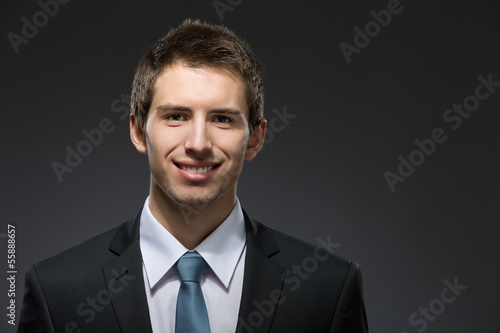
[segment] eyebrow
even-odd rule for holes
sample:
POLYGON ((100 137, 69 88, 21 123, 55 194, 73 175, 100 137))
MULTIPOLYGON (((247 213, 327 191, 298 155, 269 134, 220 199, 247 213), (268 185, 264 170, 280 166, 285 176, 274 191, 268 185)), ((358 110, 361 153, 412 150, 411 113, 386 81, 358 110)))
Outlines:
POLYGON ((242 112, 236 109, 228 108, 217 108, 209 111, 208 114, 214 114, 212 113, 223 114, 230 114, 239 115, 243 115, 242 112))
POLYGON ((189 108, 181 105, 168 104, 164 104, 166 105, 160 105, 155 108, 156 113, 157 112, 176 111, 187 111, 191 112, 193 111, 189 108))
MULTIPOLYGON (((192 113, 193 112, 191 108, 182 105, 170 104, 166 104, 164 105, 160 105, 154 109, 158 112, 179 111, 192 113)), ((243 115, 243 114, 240 110, 232 108, 217 108, 209 110, 208 114, 224 114, 243 115)))

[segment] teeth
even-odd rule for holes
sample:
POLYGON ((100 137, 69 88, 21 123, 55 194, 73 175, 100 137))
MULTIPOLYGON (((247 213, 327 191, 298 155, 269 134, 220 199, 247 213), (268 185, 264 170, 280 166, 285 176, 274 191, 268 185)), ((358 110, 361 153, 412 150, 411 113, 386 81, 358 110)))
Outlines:
POLYGON ((213 169, 213 166, 205 167, 201 168, 189 167, 185 166, 181 166, 182 170, 189 171, 187 172, 193 173, 197 173, 202 174, 200 173, 205 173, 213 169))

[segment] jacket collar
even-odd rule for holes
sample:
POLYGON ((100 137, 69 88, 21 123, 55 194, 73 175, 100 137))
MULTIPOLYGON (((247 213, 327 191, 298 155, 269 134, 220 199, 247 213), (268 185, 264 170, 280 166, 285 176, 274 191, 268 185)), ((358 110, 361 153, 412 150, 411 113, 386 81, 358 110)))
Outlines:
POLYGON ((139 332, 152 333, 152 329, 150 321, 149 309, 145 292, 145 287, 143 273, 142 257, 140 249, 139 237, 140 213, 134 218, 129 220, 121 225, 118 229, 110 245, 109 250, 117 255, 116 259, 110 262, 103 267, 103 272, 109 293, 112 295, 111 300, 120 328, 123 333, 134 333, 139 332))
POLYGON ((244 212, 246 225, 247 239, 247 246, 245 262, 245 273, 237 327, 237 332, 269 332, 276 310, 279 298, 283 289, 286 272, 284 268, 273 261, 272 257, 279 253, 279 248, 270 230, 260 223, 254 220, 244 212), (264 303, 270 305, 265 314, 261 313, 256 305, 264 303))

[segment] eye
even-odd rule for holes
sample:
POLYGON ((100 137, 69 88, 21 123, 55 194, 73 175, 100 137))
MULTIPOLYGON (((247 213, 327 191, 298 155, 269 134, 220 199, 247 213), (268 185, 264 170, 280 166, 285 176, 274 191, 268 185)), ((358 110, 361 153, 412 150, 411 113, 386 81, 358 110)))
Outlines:
POLYGON ((220 115, 215 117, 214 116, 214 121, 218 123, 228 123, 232 121, 233 120, 225 116, 220 115))
POLYGON ((186 119, 184 115, 182 114, 169 114, 165 116, 166 119, 172 121, 182 121, 186 119))

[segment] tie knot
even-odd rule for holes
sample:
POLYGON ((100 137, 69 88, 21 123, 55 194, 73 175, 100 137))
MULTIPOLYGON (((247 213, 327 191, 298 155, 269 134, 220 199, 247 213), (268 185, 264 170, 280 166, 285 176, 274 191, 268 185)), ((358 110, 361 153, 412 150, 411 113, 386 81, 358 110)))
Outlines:
POLYGON ((199 283, 201 278, 202 273, 206 265, 205 260, 201 256, 201 255, 196 252, 186 252, 178 261, 176 265, 182 282, 186 282, 190 281, 199 283))

